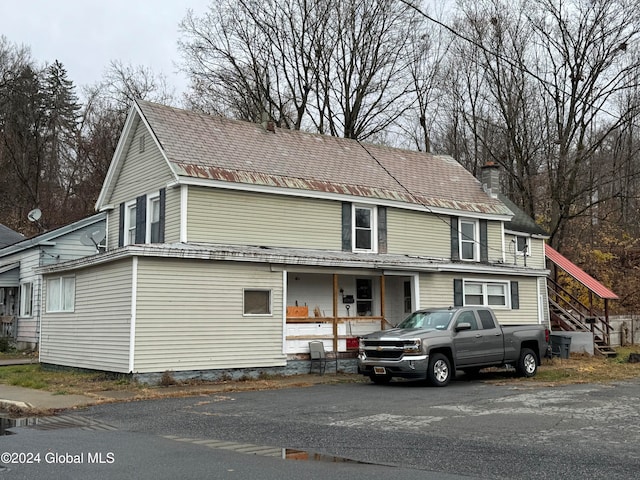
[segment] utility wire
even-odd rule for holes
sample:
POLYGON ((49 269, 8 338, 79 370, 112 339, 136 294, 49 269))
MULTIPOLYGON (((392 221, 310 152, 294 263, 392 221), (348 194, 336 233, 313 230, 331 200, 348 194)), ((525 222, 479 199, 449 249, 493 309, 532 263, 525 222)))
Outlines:
MULTIPOLYGON (((420 199, 407 187, 379 160, 373 154, 363 143, 356 139, 357 142, 363 149, 385 172, 392 179, 406 192, 415 203, 421 205, 427 212, 435 216, 449 227, 451 227, 451 218, 449 217, 445 219, 442 215, 434 211, 420 199)), ((499 253, 503 256, 505 252, 501 249, 490 246, 489 243, 483 243, 465 234, 461 230, 457 233, 466 240, 487 248, 487 251, 491 250, 491 251, 499 253)))

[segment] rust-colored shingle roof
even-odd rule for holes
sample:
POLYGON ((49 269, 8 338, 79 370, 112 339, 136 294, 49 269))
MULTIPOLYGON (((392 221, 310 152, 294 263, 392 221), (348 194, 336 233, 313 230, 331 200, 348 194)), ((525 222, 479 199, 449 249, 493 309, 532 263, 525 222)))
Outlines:
POLYGON ((398 201, 476 213, 507 215, 512 214, 503 203, 487 194, 473 175, 451 157, 361 143, 354 140, 277 128, 272 133, 261 125, 183 110, 139 100, 138 106, 160 143, 175 173, 180 176, 348 195, 398 201))

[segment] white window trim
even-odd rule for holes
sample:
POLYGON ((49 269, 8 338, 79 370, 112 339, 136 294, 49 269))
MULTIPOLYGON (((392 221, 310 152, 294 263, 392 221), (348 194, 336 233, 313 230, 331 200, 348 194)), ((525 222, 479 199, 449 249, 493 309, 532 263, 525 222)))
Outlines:
POLYGON ((268 288, 243 288, 242 307, 242 313, 243 317, 273 317, 273 290, 268 288), (268 292, 269 294, 269 313, 245 313, 245 300, 247 291, 251 291, 268 292))
POLYGON ((24 282, 20 284, 20 291, 19 289, 20 297, 19 312, 19 316, 25 318, 33 317, 33 310, 34 288, 34 282, 24 282), (27 298, 24 294, 27 285, 30 285, 29 290, 29 310, 27 313, 25 310, 27 298))
MULTIPOLYGON (((136 200, 129 202, 125 203, 124 214, 124 240, 124 245, 128 245, 135 244, 135 233, 134 236, 134 240, 131 242, 129 239, 131 230, 130 225, 131 215, 131 211, 132 207, 136 209, 136 216, 137 214, 137 204, 136 200)), ((135 231, 136 227, 136 223, 137 219, 133 217, 134 225, 133 230, 135 231)))
POLYGON ((489 279, 463 279, 463 288, 462 297, 464 306, 471 306, 486 307, 497 310, 511 310, 511 288, 510 281, 489 279), (490 285, 500 285, 504 286, 505 298, 505 305, 490 305, 488 302, 488 292, 487 286, 490 285), (467 284, 481 285, 482 289, 483 302, 482 305, 468 305, 466 301, 467 289, 467 284))
POLYGON ((480 259, 480 248, 479 221, 475 219, 465 218, 459 218, 458 223, 458 240, 459 256, 460 260, 470 262, 478 262, 480 259), (474 230, 474 236, 473 241, 463 238, 462 227, 463 223, 473 224, 474 230), (463 243, 473 243, 473 258, 463 258, 463 243))
POLYGON ((151 195, 147 195, 147 204, 146 213, 147 211, 146 220, 145 243, 151 243, 151 227, 152 223, 153 215, 152 207, 153 201, 158 200, 158 208, 160 208, 160 196, 159 192, 151 195))
POLYGON ((75 310, 75 293, 76 287, 75 280, 75 276, 71 275, 67 275, 63 276, 48 277, 46 284, 46 303, 45 307, 47 313, 73 313, 75 310), (52 281, 60 281, 59 299, 59 309, 54 309, 50 308, 50 286, 52 281), (64 279, 73 279, 73 289, 71 301, 71 309, 64 309, 64 279))
POLYGON ((352 251, 355 252, 377 253, 378 249, 378 236, 377 213, 377 206, 368 205, 352 204, 352 251), (356 209, 365 209, 371 211, 371 249, 356 248, 356 209))

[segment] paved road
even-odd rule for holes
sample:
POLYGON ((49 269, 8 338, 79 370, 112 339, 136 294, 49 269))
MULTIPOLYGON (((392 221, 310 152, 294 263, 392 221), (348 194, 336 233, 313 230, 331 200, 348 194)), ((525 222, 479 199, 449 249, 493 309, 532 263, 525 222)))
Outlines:
POLYGON ((370 384, 321 385, 308 388, 238 393, 99 406, 67 415, 66 422, 83 426, 61 429, 15 428, 15 435, 0 438, 1 451, 85 453, 79 465, 62 465, 43 462, 37 465, 9 465, 2 478, 172 478, 339 478, 452 478, 633 479, 640 470, 640 380, 610 385, 584 385, 557 387, 531 386, 498 386, 478 381, 459 381, 442 390, 417 384, 392 384, 384 387, 370 384), (316 458, 306 462, 281 459, 285 448, 290 456, 316 458), (94 462, 100 452, 106 460, 103 464, 88 463, 88 453, 94 462), (358 463, 336 462, 344 457, 358 463))

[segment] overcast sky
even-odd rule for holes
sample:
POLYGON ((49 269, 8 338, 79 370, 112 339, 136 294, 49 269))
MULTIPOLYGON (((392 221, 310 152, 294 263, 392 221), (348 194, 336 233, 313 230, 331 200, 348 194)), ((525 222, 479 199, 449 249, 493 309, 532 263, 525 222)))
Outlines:
POLYGON ((149 68, 155 73, 163 73, 167 78, 169 84, 175 86, 177 93, 183 91, 187 83, 184 75, 176 73, 175 63, 181 60, 176 46, 179 37, 178 24, 184 17, 189 8, 200 16, 212 0, 0 0, 0 35, 4 35, 12 43, 29 46, 34 60, 41 64, 50 63, 57 59, 66 67, 69 79, 78 87, 98 82, 111 61, 118 60, 134 66, 143 65, 149 68))

